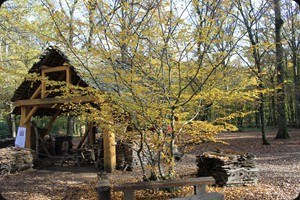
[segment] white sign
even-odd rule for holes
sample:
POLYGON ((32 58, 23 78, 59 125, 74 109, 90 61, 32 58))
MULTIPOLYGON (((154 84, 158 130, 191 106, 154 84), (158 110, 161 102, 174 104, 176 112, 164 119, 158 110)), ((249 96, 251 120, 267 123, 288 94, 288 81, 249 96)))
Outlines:
POLYGON ((24 148, 25 147, 26 135, 26 128, 24 127, 19 127, 18 129, 17 136, 15 142, 15 146, 18 147, 24 148))

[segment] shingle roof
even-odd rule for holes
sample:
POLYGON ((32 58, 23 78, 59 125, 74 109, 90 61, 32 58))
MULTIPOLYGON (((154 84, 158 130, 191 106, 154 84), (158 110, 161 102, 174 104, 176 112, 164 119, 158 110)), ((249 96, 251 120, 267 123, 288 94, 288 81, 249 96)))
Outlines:
MULTIPOLYGON (((72 84, 81 86, 82 87, 88 87, 89 85, 86 80, 83 79, 80 74, 76 71, 75 67, 71 65, 69 60, 65 54, 61 52, 57 47, 49 46, 40 57, 39 61, 34 64, 28 72, 29 74, 34 73, 41 74, 41 70, 42 66, 53 67, 61 66, 65 65, 69 65, 71 70, 72 84)), ((39 86, 41 82, 37 81, 33 82, 33 81, 25 79, 21 84, 16 90, 11 100, 13 102, 20 100, 25 100, 30 98, 39 86)), ((50 108, 44 108, 37 111, 35 115, 41 116, 46 115, 54 115, 58 109, 50 108)), ((57 77, 61 76, 61 72, 55 72, 48 75, 49 80, 57 80, 57 77)), ((13 112, 15 114, 20 114, 20 108, 16 107, 13 112)), ((57 96, 57 94, 49 94, 48 98, 57 96)))

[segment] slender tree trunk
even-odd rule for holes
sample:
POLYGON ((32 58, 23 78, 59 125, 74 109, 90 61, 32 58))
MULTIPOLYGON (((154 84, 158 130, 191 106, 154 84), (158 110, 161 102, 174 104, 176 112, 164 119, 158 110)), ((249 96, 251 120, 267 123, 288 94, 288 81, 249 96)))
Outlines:
POLYGON ((296 126, 295 119, 294 105, 293 98, 291 95, 289 98, 289 120, 288 124, 292 125, 294 127, 296 126))
MULTIPOLYGON (((255 127, 260 128, 261 127, 260 124, 260 114, 261 113, 257 112, 255 114, 255 127)), ((259 105, 255 108, 258 110, 259 110, 259 105)))
MULTIPOLYGON (((276 106, 275 91, 271 97, 271 110, 272 114, 271 112, 272 118, 272 124, 273 126, 277 124, 276 111, 276 106)), ((275 84, 273 76, 271 80, 272 88, 275 89, 275 84)))
MULTIPOLYGON (((267 139, 265 129, 265 117, 264 106, 265 108, 264 103, 264 96, 261 92, 260 94, 260 98, 259 111, 260 114, 261 126, 262 137, 263 143, 261 144, 266 145, 270 145, 270 144, 267 139)), ((259 85, 260 89, 261 88, 263 87, 261 83, 259 85)))
POLYGON ((15 115, 13 113, 13 108, 14 108, 12 103, 9 104, 10 108, 10 114, 7 115, 7 121, 9 129, 9 136, 15 138, 16 136, 16 122, 15 115))
POLYGON ((275 22, 275 32, 276 52, 277 74, 277 80, 278 84, 282 87, 277 90, 277 97, 278 119, 278 131, 276 137, 277 138, 281 138, 285 139, 290 137, 287 130, 286 118, 285 107, 285 94, 284 81, 285 77, 284 77, 283 56, 283 50, 281 40, 281 31, 283 24, 283 20, 281 19, 281 15, 280 0, 274 0, 275 22))
POLYGON ((67 128, 67 135, 71 135, 71 137, 74 133, 74 117, 68 117, 67 128))

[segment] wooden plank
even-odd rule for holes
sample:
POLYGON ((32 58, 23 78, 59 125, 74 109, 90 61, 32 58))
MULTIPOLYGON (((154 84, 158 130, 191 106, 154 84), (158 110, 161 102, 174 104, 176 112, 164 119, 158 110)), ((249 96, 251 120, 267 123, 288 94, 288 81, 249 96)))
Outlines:
POLYGON ((49 98, 41 99, 23 100, 19 100, 15 102, 14 101, 15 106, 42 106, 51 104, 53 105, 58 104, 62 104, 70 102, 74 103, 87 102, 93 102, 99 100, 95 97, 85 96, 79 96, 75 97, 71 97, 63 98, 64 97, 56 98, 49 98))
POLYGON ((177 187, 186 186, 205 185, 210 185, 215 183, 215 181, 213 177, 198 177, 200 178, 195 178, 176 180, 157 181, 141 182, 131 183, 127 183, 119 185, 115 185, 114 188, 114 190, 119 191, 121 190, 122 191, 130 189, 138 190, 151 189, 162 188, 177 187))

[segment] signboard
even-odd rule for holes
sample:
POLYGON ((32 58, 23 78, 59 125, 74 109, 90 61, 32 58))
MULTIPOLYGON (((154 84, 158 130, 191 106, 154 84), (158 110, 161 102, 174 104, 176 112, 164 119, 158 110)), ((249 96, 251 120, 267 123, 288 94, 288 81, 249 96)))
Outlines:
POLYGON ((24 148, 25 147, 26 135, 26 128, 24 127, 19 127, 18 129, 17 136, 15 142, 15 146, 18 147, 24 148))

